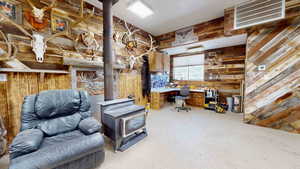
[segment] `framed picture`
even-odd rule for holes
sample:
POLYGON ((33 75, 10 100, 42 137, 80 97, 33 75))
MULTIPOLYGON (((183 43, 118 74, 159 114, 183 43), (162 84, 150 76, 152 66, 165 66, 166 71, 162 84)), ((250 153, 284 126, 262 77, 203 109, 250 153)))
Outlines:
POLYGON ((51 15, 51 28, 53 33, 55 33, 67 30, 69 29, 70 19, 67 14, 66 14, 62 11, 61 11, 58 9, 54 8, 53 10, 52 8, 51 15))
POLYGON ((179 30, 175 32, 175 40, 172 44, 173 46, 177 46, 191 43, 198 41, 198 38, 194 32, 194 27, 193 26, 179 30))
POLYGON ((0 0, 0 12, 5 15, 9 17, 12 20, 18 24, 22 24, 22 7, 20 2, 13 0, 0 0))

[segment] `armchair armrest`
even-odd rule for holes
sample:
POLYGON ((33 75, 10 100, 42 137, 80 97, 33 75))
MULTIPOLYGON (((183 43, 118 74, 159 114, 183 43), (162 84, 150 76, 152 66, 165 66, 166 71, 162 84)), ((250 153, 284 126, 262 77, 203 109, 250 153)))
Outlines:
POLYGON ((95 118, 91 117, 87 118, 83 120, 79 123, 79 128, 83 133, 87 135, 91 135, 92 134, 100 131, 102 126, 101 125, 95 118))
POLYGON ((13 159, 20 156, 33 152, 39 149, 40 146, 42 142, 44 135, 42 131, 38 129, 29 129, 21 132, 15 137, 12 143, 9 148, 10 158, 13 159))

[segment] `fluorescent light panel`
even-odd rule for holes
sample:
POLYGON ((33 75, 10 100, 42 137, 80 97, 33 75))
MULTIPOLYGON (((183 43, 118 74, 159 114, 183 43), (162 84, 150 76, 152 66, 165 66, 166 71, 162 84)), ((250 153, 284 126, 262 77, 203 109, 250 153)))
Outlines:
POLYGON ((141 0, 137 0, 135 1, 130 4, 129 4, 127 9, 131 11, 133 13, 137 15, 142 18, 145 18, 154 14, 153 10, 149 7, 143 2, 141 0))
POLYGON ((187 50, 198 49, 203 49, 205 47, 203 45, 200 45, 196 46, 188 47, 187 50))

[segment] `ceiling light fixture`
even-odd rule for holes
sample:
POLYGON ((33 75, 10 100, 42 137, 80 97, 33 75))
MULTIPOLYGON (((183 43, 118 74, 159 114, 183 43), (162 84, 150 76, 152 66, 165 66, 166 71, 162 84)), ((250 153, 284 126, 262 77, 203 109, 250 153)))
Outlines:
POLYGON ((154 14, 154 12, 146 3, 141 0, 135 0, 128 4, 127 10, 128 9, 130 11, 143 19, 154 14))

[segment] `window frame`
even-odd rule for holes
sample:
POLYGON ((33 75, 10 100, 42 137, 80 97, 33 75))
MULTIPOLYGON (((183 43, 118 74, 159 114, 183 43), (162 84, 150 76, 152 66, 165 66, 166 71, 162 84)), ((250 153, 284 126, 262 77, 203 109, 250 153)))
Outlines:
POLYGON ((181 56, 172 56, 172 71, 170 75, 172 76, 172 80, 179 81, 204 81, 205 79, 205 53, 200 53, 196 54, 181 56), (174 61, 175 59, 180 57, 181 58, 194 56, 196 55, 200 55, 198 56, 202 55, 203 59, 202 64, 201 63, 199 64, 191 64, 176 66, 174 65, 174 61), (200 72, 201 74, 199 78, 200 79, 191 79, 190 74, 190 67, 194 67, 196 66, 200 66, 202 67, 202 71, 200 72), (181 67, 187 68, 187 78, 183 79, 176 79, 175 70, 177 68, 183 68, 181 67))

